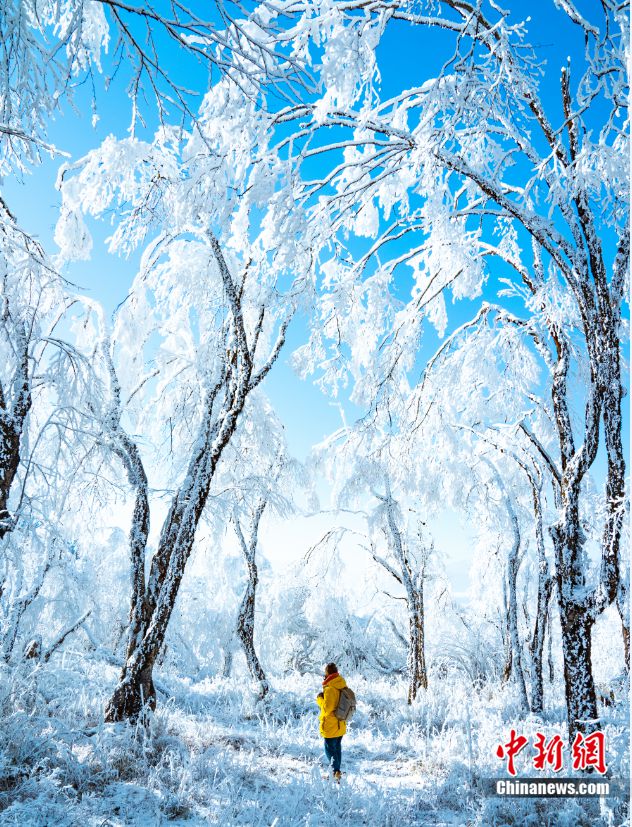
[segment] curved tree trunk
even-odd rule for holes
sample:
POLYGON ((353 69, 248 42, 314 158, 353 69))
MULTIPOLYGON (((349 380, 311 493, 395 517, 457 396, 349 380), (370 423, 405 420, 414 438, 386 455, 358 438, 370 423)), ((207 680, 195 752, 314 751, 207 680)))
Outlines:
POLYGON ((256 565, 249 565, 249 581, 240 608, 237 624, 237 632, 245 654, 246 660, 250 674, 259 684, 261 697, 265 696, 269 689, 268 683, 263 669, 256 653, 254 642, 255 600, 257 580, 257 574, 256 565))
POLYGON ((256 552, 258 537, 258 528, 260 520, 267 503, 266 499, 261 499, 256 507, 252 523, 249 541, 245 539, 236 512, 233 519, 238 538, 248 569, 248 580, 239 611, 236 630, 244 651, 248 668, 251 676, 259 683, 259 693, 261 698, 265 697, 269 690, 267 679, 256 652, 254 641, 256 591, 258 580, 258 574, 256 562, 256 552))
MULTIPOLYGON (((131 611, 130 637, 127 657, 117 686, 106 708, 106 722, 135 718, 145 703, 155 709, 155 693, 153 687, 152 672, 164 641, 186 565, 194 544, 196 528, 203 510, 217 462, 236 425, 238 415, 234 414, 231 428, 226 430, 220 445, 199 447, 195 452, 184 485, 176 495, 163 526, 157 551, 152 560, 147 586, 143 593, 135 593, 131 611)), ((209 417, 212 410, 211 404, 206 412, 209 417)))

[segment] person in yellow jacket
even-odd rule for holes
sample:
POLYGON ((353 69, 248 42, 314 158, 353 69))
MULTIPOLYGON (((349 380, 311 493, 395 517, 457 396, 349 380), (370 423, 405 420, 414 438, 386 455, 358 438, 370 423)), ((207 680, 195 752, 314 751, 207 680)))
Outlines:
POLYGON ((331 763, 334 779, 339 780, 341 776, 341 745, 342 737, 346 732, 346 722, 338 719, 334 713, 338 705, 340 694, 340 690, 347 686, 344 679, 339 673, 335 663, 329 663, 325 668, 325 677, 323 681, 323 690, 316 696, 316 701, 320 708, 320 734, 324 739, 324 748, 328 766, 331 763))

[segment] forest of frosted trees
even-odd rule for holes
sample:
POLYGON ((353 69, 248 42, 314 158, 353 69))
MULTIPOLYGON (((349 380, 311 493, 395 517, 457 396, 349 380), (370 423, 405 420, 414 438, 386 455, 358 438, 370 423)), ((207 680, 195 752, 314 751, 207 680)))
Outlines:
POLYGON ((629 126, 628 115, 629 5, 609 0, 289 0, 254 2, 150 0, 4 0, 0 10, 0 825, 288 824, 621 825, 629 823, 629 126), (359 708, 344 740, 345 783, 334 787, 323 772, 316 703, 324 665, 333 659, 356 692, 359 708), (613 790, 602 797, 508 798, 494 795, 488 780, 512 775, 513 748, 519 777, 608 779, 613 790))

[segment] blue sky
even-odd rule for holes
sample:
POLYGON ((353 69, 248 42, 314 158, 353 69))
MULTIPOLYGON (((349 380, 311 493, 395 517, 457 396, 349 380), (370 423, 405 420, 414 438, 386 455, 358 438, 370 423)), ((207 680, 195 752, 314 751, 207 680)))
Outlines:
MULTIPOLYGON (((266 381, 266 390, 285 423, 291 450, 303 459, 312 446, 341 424, 339 407, 324 397, 311 381, 300 382, 288 366, 289 354, 305 339, 305 323, 299 319, 290 330, 288 348, 266 381)), ((128 80, 123 69, 106 92, 97 76, 96 95, 99 120, 95 127, 91 126, 92 104, 90 84, 84 84, 75 91, 75 110, 64 104, 63 114, 50 125, 49 140, 74 158, 79 157, 111 133, 120 136, 127 134, 130 108, 126 89, 128 80)), ((389 27, 380 47, 379 56, 384 95, 419 83, 437 73, 450 49, 453 35, 439 30, 425 30, 401 22, 389 27)), ((546 64, 546 74, 542 85, 544 100, 551 111, 560 111, 559 76, 567 56, 580 60, 584 41, 577 27, 548 0, 541 0, 536 4, 522 0, 511 0, 505 4, 518 18, 532 14, 530 39, 546 64)), ((50 252, 55 249, 52 239, 60 197, 53 187, 60 159, 48 159, 20 180, 4 180, 2 188, 7 202, 25 228, 40 238, 50 252)), ((95 243, 93 260, 72 265, 66 275, 101 302, 109 313, 124 299, 136 270, 138 255, 126 260, 108 255, 102 243, 110 231, 106 223, 91 222, 95 243)), ((187 86, 204 92, 208 81, 207 70, 194 64, 180 65, 174 55, 172 42, 165 39, 165 63, 181 78, 186 77, 187 86)), ((462 301, 454 305, 449 303, 449 332, 475 314, 478 302, 462 301)), ((434 330, 428 326, 417 364, 422 365, 441 343, 434 330)), ((360 411, 343 398, 348 420, 352 420, 360 411)), ((148 124, 147 134, 151 134, 157 121, 150 108, 145 116, 148 124)), ((485 298, 493 301, 497 287, 492 277, 487 287, 485 298)), ((586 12, 598 7, 598 0, 577 3, 586 12)))

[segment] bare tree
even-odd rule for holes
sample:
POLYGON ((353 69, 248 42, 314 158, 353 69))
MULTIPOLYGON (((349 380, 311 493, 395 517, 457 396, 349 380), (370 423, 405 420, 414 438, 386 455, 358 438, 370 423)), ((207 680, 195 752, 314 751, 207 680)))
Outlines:
MULTIPOLYGON (((543 472, 532 456, 526 450, 519 454, 520 446, 515 444, 516 431, 512 428, 505 436, 506 444, 500 444, 499 435, 474 431, 478 439, 494 448, 498 455, 510 458, 526 477, 531 495, 536 550, 537 580, 535 618, 529 646, 531 682, 531 702, 526 708, 536 713, 543 712, 543 657, 549 612, 550 600, 554 583, 550 570, 545 548, 543 502, 543 472)), ((503 496, 510 514, 514 540, 513 549, 507 561, 507 576, 504 593, 508 617, 513 617, 510 625, 516 632, 507 635, 507 676, 512 672, 513 654, 517 637, 517 611, 516 582, 521 557, 525 554, 519 555, 521 532, 514 507, 509 498, 507 487, 501 480, 499 471, 489 460, 485 460, 502 486, 503 496), (513 593, 513 599, 508 598, 513 593)), ((529 623, 528 608, 525 602, 525 614, 529 623)), ((525 430, 519 427, 518 432, 525 430)))
MULTIPOLYGON (((398 523, 398 507, 392 495, 388 478, 385 485, 385 495, 372 490, 373 495, 383 504, 385 520, 385 532, 388 538, 392 562, 381 556, 372 548, 371 552, 373 559, 381 565, 405 590, 405 598, 408 616, 408 646, 407 667, 409 684, 407 700, 410 705, 415 700, 420 689, 427 690, 428 682, 425 655, 424 584, 427 577, 426 568, 428 557, 432 551, 432 545, 418 549, 413 554, 408 547, 408 542, 403 536, 398 523)), ((417 538, 421 547, 423 540, 419 530, 417 538)))
POLYGON ((248 578, 238 615, 237 624, 237 634, 241 642, 250 674, 259 683, 260 691, 260 697, 265 697, 269 689, 266 677, 256 652, 254 642, 256 591, 258 580, 258 572, 256 558, 259 524, 267 505, 267 500, 262 496, 255 505, 249 525, 247 540, 244 535, 239 515, 236 510, 233 516, 233 522, 240 546, 247 566, 248 578))
MULTIPOLYGON (((542 497, 542 482, 537 473, 526 469, 532 494, 536 538, 538 579, 537 584, 537 601, 533 631, 529 648, 531 656, 531 710, 536 713, 542 713, 544 706, 543 679, 543 660, 545 639, 549 614, 549 608, 554 582, 550 570, 545 550, 544 535, 542 497)), ((549 623, 549 641, 550 639, 550 627, 549 623)))
POLYGON ((483 460, 490 469, 494 481, 499 490, 510 521, 511 531, 511 545, 506 557, 505 575, 503 583, 503 592, 506 602, 508 638, 510 642, 511 662, 510 672, 518 691, 522 711, 526 714, 529 710, 529 703, 527 695, 522 662, 522 648, 518 624, 517 582, 518 573, 523 555, 521 551, 522 539, 519 522, 513 503, 498 469, 489 459, 483 456, 483 460))

